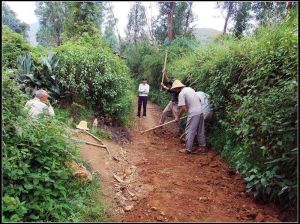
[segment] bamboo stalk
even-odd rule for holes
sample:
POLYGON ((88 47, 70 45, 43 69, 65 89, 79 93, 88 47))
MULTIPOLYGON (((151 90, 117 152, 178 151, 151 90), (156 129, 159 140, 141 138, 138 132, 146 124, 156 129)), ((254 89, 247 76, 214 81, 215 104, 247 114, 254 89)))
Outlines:
MULTIPOLYGON (((175 122, 176 120, 175 119, 173 120, 168 122, 161 125, 156 126, 151 128, 144 131, 141 131, 141 134, 143 134, 147 132, 161 127, 175 122)), ((188 116, 183 116, 185 117, 181 117, 180 120, 187 117, 188 116)))

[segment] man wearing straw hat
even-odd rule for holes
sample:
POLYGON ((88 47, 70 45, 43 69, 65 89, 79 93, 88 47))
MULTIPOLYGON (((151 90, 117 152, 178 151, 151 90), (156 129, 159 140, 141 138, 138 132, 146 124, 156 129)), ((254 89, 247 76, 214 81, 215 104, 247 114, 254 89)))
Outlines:
POLYGON ((176 119, 177 123, 178 123, 180 119, 185 112, 188 112, 187 124, 185 129, 186 139, 186 149, 179 150, 180 152, 189 154, 193 153, 202 152, 206 152, 206 142, 204 128, 204 121, 200 98, 192 88, 187 87, 178 80, 175 80, 173 84, 171 89, 179 93, 178 101, 178 105, 179 109, 176 119), (197 138, 199 145, 199 150, 193 150, 193 145, 194 139, 197 134, 197 138))

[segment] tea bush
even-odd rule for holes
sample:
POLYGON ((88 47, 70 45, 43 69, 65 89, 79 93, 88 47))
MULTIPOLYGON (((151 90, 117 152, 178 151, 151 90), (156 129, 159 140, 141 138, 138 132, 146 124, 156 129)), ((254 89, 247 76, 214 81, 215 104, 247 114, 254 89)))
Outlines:
POLYGON ((260 28, 252 35, 237 40, 229 36, 220 38, 207 46, 190 44, 183 39, 174 40, 170 45, 161 47, 154 53, 146 52, 146 56, 138 56, 142 59, 139 65, 135 65, 135 71, 149 72, 152 88, 149 97, 155 102, 163 106, 167 104, 167 95, 158 91, 163 63, 164 48, 168 47, 169 53, 167 67, 168 76, 175 76, 188 86, 205 92, 212 96, 212 104, 214 115, 208 138, 208 142, 212 148, 219 150, 224 158, 243 175, 247 184, 247 190, 252 192, 256 198, 266 202, 275 201, 282 206, 291 208, 295 207, 297 198, 297 157, 298 153, 297 142, 297 92, 298 84, 297 79, 298 53, 297 16, 294 11, 285 21, 274 26, 260 28))
POLYGON ((15 32, 11 31, 9 27, 5 25, 2 25, 2 65, 3 67, 12 68, 16 68, 16 61, 18 56, 21 55, 26 52, 31 51, 32 48, 26 40, 19 34, 15 32))
POLYGON ((200 46, 188 56, 180 58, 170 65, 171 72, 186 84, 191 84, 193 88, 206 92, 212 96, 212 102, 215 113, 209 141, 213 148, 219 149, 227 160, 240 171, 245 178, 248 191, 252 191, 256 198, 265 201, 276 201, 281 205, 286 207, 295 205, 297 193, 297 132, 297 65, 297 46, 298 40, 297 31, 297 18, 293 15, 286 21, 273 27, 267 27, 259 29, 256 34, 239 40, 227 39, 217 42, 206 47, 200 46))
MULTIPOLYGON (((2 78, 3 92, 2 101, 3 99, 3 152, 2 164, 3 180, 3 210, 2 221, 12 221, 16 222, 21 221, 25 222, 38 221, 85 221, 84 210, 100 204, 95 199, 100 197, 95 194, 93 201, 90 197, 90 192, 94 192, 98 187, 96 183, 90 184, 77 182, 69 175, 74 171, 69 168, 65 167, 65 162, 73 160, 80 162, 80 160, 75 145, 71 143, 64 129, 65 125, 57 120, 47 117, 42 117, 38 120, 31 120, 23 109, 26 98, 15 81, 9 77, 8 73, 5 71, 2 78)), ((92 212, 99 220, 103 218, 103 212, 92 212)))
POLYGON ((83 37, 75 42, 68 42, 55 49, 56 52, 59 59, 59 63, 56 77, 62 85, 66 87, 77 101, 76 103, 84 102, 90 104, 94 111, 103 116, 107 116, 113 119, 113 123, 117 123, 126 124, 133 111, 132 84, 126 65, 117 56, 113 54, 112 50, 103 42, 98 38, 88 37, 83 37))

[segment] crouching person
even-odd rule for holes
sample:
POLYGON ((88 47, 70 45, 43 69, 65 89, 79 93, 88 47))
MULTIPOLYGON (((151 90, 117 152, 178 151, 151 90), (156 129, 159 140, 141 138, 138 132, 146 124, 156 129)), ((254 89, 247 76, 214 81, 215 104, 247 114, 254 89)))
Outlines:
POLYGON ((201 105, 201 100, 193 89, 189 87, 185 87, 179 80, 175 80, 173 84, 171 89, 179 93, 178 101, 178 105, 179 109, 176 119, 177 123, 185 112, 188 112, 187 124, 185 129, 186 139, 186 148, 179 151, 185 153, 191 154, 189 153, 205 152, 207 151, 206 147, 206 143, 204 125, 204 118, 201 105), (193 150, 193 144, 196 134, 199 145, 198 150, 193 150))
POLYGON ((165 108, 161 116, 159 123, 159 125, 164 124, 165 121, 169 113, 172 113, 175 118, 178 111, 178 93, 171 90, 172 85, 172 81, 168 81, 166 87, 162 82, 161 84, 164 89, 166 89, 171 96, 171 100, 165 108))
POLYGON ((196 93, 199 97, 201 101, 202 109, 204 117, 204 121, 206 132, 208 127, 208 126, 212 119, 213 112, 211 107, 209 103, 210 97, 209 95, 201 91, 196 92, 196 93))
POLYGON ((48 101, 49 96, 47 92, 44 90, 40 89, 35 92, 35 98, 31 100, 28 101, 25 106, 25 109, 27 109, 29 114, 32 118, 37 118, 42 114, 54 117, 55 115, 53 108, 50 104, 49 99, 48 101))

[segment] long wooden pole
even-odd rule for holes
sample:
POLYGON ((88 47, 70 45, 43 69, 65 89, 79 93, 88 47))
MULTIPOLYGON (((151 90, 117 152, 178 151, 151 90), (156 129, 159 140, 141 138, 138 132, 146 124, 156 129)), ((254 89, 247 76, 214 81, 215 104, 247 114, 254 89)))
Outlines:
POLYGON ((91 145, 100 147, 105 148, 107 147, 105 145, 101 145, 89 142, 85 141, 80 140, 82 141, 76 139, 72 139, 78 143, 88 144, 91 145))
POLYGON ((104 147, 105 145, 106 150, 109 155, 111 155, 109 150, 107 146, 103 143, 103 141, 94 135, 87 131, 82 129, 82 131, 86 133, 91 136, 97 140, 102 144, 103 144, 104 147))
POLYGON ((104 145, 104 144, 101 139, 100 139, 91 133, 86 130, 81 129, 83 130, 81 131, 83 131, 97 140, 102 144, 104 145))
MULTIPOLYGON (((148 129, 144 131, 141 131, 141 134, 143 134, 147 132, 161 127, 175 122, 176 120, 175 119, 173 120, 168 122, 161 125, 156 126, 152 128, 148 129)), ((181 117, 180 120, 187 117, 188 116, 183 116, 185 117, 181 117)))
MULTIPOLYGON (((166 49, 164 64, 162 76, 162 80, 160 81, 163 82, 164 80, 164 73, 166 69, 166 65, 168 52, 166 49)), ((160 86, 160 91, 162 91, 162 86, 160 86)))

